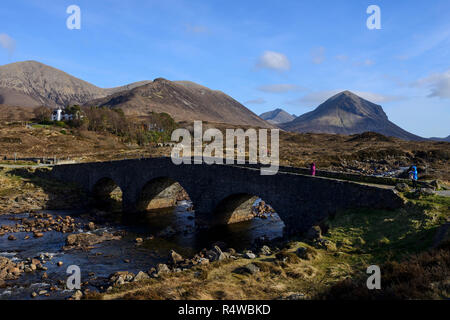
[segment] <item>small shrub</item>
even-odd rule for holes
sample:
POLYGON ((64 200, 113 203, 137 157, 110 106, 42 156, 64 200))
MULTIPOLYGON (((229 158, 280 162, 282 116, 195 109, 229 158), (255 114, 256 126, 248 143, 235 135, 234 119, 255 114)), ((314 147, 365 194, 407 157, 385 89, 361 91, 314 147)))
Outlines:
POLYGON ((277 253, 276 252, 275 258, 279 261, 293 264, 298 263, 300 262, 300 258, 294 253, 284 250, 277 253))

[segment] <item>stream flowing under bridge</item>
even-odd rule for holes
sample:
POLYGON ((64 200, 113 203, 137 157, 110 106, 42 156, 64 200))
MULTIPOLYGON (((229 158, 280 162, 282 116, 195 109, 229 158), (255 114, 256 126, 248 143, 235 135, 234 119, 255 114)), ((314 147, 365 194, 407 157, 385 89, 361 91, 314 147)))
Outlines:
POLYGON ((341 210, 358 208, 396 209, 404 203, 393 189, 374 185, 321 177, 313 177, 308 175, 284 171, 281 167, 276 175, 261 175, 259 168, 249 166, 209 164, 173 164, 170 158, 148 158, 142 159, 58 165, 53 167, 51 175, 60 181, 77 184, 86 192, 94 197, 102 198, 118 186, 122 191, 122 199, 123 211, 131 213, 143 211, 152 206, 157 207, 168 206, 175 199, 180 186, 186 191, 194 206, 196 222, 211 225, 231 223, 249 219, 252 206, 256 198, 261 198, 275 210, 285 224, 285 233, 303 232, 329 215, 341 210))

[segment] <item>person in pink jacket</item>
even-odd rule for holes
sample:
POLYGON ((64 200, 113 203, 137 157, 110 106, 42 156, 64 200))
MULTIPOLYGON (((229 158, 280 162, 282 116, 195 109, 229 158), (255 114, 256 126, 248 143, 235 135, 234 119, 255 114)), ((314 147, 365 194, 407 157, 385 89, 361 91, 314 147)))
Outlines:
POLYGON ((310 169, 310 174, 313 176, 315 176, 316 172, 316 166, 314 162, 312 164, 311 162, 310 169))

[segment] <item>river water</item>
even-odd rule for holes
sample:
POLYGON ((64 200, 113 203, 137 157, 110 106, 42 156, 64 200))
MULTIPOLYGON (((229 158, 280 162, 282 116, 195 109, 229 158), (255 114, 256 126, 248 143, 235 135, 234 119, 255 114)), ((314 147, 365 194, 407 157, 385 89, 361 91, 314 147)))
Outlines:
MULTIPOLYGON (((94 233, 125 231, 125 234, 121 240, 107 241, 99 244, 89 251, 77 250, 62 250, 68 234, 54 231, 46 232, 42 238, 33 238, 31 233, 22 232, 14 233, 17 240, 13 241, 8 240, 8 235, 0 236, 0 255, 17 262, 47 254, 53 257, 45 263, 48 278, 42 279, 43 271, 36 271, 29 273, 23 273, 18 280, 6 281, 6 286, 0 288, 0 299, 31 299, 31 293, 46 290, 51 296, 39 295, 33 299, 65 299, 74 293, 63 289, 50 292, 49 288, 60 283, 58 287, 62 288, 67 278, 66 270, 69 265, 76 265, 80 267, 82 283, 88 280, 89 284, 86 288, 97 290, 106 284, 106 279, 113 273, 117 271, 127 271, 135 273, 142 271, 147 271, 158 263, 165 263, 169 253, 172 249, 186 257, 190 257, 204 248, 211 248, 212 244, 217 241, 225 242, 230 247, 239 251, 250 248, 255 239, 262 237, 272 239, 282 235, 283 223, 276 214, 266 219, 256 218, 250 221, 211 228, 201 229, 195 226, 194 212, 187 209, 192 205, 186 201, 181 201, 176 208, 169 210, 162 210, 137 216, 117 216, 114 222, 96 226, 94 233), (157 236, 169 227, 176 231, 175 235, 157 236), (134 243, 137 236, 146 240, 140 245, 134 243), (63 262, 62 266, 56 266, 59 261, 63 262), (31 237, 27 240, 23 240, 26 235, 31 237)), ((87 223, 86 215, 80 212, 45 211, 54 215, 69 215, 75 218, 76 222, 87 223)), ((11 218, 27 217, 28 214, 0 215, 0 225, 16 224, 11 218)), ((76 232, 85 232, 81 230, 76 232)))

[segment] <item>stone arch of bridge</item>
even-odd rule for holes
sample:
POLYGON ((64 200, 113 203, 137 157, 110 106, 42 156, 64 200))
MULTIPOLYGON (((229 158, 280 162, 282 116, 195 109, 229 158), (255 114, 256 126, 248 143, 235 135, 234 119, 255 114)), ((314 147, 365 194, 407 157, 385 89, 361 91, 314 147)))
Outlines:
POLYGON ((186 200, 190 201, 189 195, 185 188, 176 180, 170 177, 165 176, 161 176, 156 178, 153 178, 145 183, 141 189, 138 195, 136 206, 137 211, 141 212, 155 210, 165 208, 175 207, 180 200, 186 200))
POLYGON ((122 211, 123 190, 115 180, 109 177, 102 177, 96 181, 93 185, 91 192, 92 200, 94 206, 101 209, 112 211, 122 211))
POLYGON ((250 220, 256 217, 265 217, 270 216, 276 212, 269 202, 270 200, 261 197, 252 193, 242 192, 238 192, 229 195, 219 201, 215 207, 210 218, 210 223, 215 225, 236 223, 250 220))

